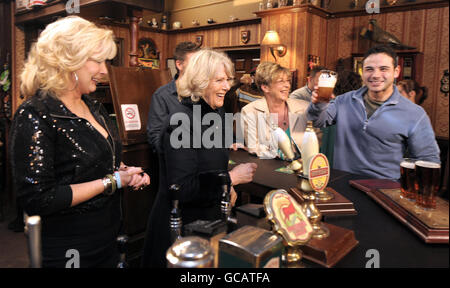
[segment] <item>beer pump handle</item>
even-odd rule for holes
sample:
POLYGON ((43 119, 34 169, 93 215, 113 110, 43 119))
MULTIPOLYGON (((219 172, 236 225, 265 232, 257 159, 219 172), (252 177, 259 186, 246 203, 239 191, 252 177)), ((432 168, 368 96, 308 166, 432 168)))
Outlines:
POLYGON ((120 254, 120 260, 117 266, 117 268, 127 268, 129 267, 127 262, 126 261, 126 257, 128 241, 128 236, 124 235, 119 235, 116 240, 118 245, 118 249, 120 254))
POLYGON ((295 149, 294 154, 295 154, 294 159, 295 160, 300 159, 302 156, 301 150, 300 149, 296 142, 295 142, 293 138, 291 138, 291 141, 295 149))
POLYGON ((41 234, 41 216, 31 216, 26 218, 26 233, 27 235, 30 264, 30 268, 40 268, 42 267, 41 234))
POLYGON ((219 173, 218 175, 222 189, 221 204, 221 210, 224 221, 228 221, 228 219, 231 214, 231 181, 229 176, 228 173, 219 173))
POLYGON ((170 225, 171 239, 172 243, 174 243, 178 238, 179 240, 182 236, 181 237, 182 222, 181 211, 179 207, 179 200, 180 186, 176 184, 172 184, 169 188, 169 194, 171 198, 172 208, 171 206, 169 224, 170 225))

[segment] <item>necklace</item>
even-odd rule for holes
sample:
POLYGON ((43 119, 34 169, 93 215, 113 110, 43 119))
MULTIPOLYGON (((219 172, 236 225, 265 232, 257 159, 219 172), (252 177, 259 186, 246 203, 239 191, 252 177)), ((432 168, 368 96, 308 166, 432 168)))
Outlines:
POLYGON ((282 123, 285 128, 287 125, 287 117, 286 117, 288 113, 287 112, 287 105, 286 103, 283 115, 283 121, 282 123))

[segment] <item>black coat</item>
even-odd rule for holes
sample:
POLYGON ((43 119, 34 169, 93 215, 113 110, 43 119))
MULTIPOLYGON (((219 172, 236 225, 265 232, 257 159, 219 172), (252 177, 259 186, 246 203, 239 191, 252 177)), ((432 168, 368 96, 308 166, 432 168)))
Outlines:
POLYGON ((179 196, 183 225, 188 224, 196 220, 214 220, 220 218, 220 197, 222 192, 218 174, 227 171, 229 156, 229 151, 225 143, 224 114, 224 109, 214 110, 202 100, 195 104, 185 99, 179 109, 170 115, 171 117, 177 113, 183 113, 189 121, 189 125, 183 127, 181 122, 173 125, 166 125, 167 129, 162 139, 164 150, 160 158, 160 178, 158 195, 149 218, 147 229, 143 262, 143 267, 166 267, 165 253, 170 246, 169 215, 171 204, 171 199, 167 188, 173 184, 179 184, 181 188, 179 196), (194 107, 201 108, 201 115, 202 119, 207 113, 214 113, 221 116, 222 123, 212 123, 212 125, 201 125, 201 136, 209 128, 217 129, 222 133, 220 148, 206 148, 203 144, 198 148, 194 148, 194 142, 199 140, 200 135, 194 133, 193 124, 193 113, 194 107), (173 148, 171 141, 171 134, 182 131, 186 132, 184 136, 189 135, 189 147, 181 148, 173 148), (215 128, 211 126, 217 124, 215 128))
POLYGON ((28 215, 40 215, 42 222, 42 237, 43 261, 45 266, 63 266, 69 260, 66 256, 67 249, 78 249, 82 267, 103 265, 104 259, 112 256, 116 235, 120 222, 120 198, 118 193, 110 197, 101 194, 71 208, 72 191, 69 185, 100 179, 116 170, 120 166, 122 149, 116 126, 110 119, 108 114, 101 104, 83 95, 83 99, 96 119, 108 132, 110 136, 107 140, 86 120, 78 117, 69 111, 62 102, 49 96, 43 98, 37 94, 20 106, 15 115, 10 134, 10 152, 15 191, 19 202, 28 215))
POLYGON ((147 128, 147 133, 148 141, 154 151, 158 153, 162 153, 161 140, 162 142, 162 135, 167 124, 170 114, 179 110, 182 104, 178 101, 178 97, 176 85, 176 78, 167 84, 158 88, 152 96, 151 101, 150 107, 148 115, 147 128))

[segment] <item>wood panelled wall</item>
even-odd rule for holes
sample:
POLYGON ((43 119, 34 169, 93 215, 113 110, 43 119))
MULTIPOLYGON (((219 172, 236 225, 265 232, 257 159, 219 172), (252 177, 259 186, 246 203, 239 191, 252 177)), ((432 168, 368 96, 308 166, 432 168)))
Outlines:
MULTIPOLYGON (((327 23, 326 14, 313 14, 306 9, 302 9, 280 8, 273 11, 267 11, 256 13, 263 18, 261 25, 261 31, 262 35, 269 30, 274 30, 278 32, 281 42, 287 46, 287 52, 285 56, 277 58, 277 62, 284 66, 298 71, 297 88, 306 84, 306 73, 307 69, 308 55, 320 56, 321 65, 325 60, 326 54, 327 30, 327 23)), ((268 47, 261 47, 261 61, 275 61, 268 47)))
MULTIPOLYGON (((449 99, 440 90, 440 82, 444 70, 449 68, 449 7, 448 7, 378 14, 363 16, 337 18, 328 20, 326 48, 325 63, 330 68, 334 68, 339 58, 349 58, 352 53, 364 53, 369 47, 371 43, 367 40, 360 38, 358 34, 361 28, 368 25, 369 19, 376 19, 380 27, 398 37, 402 42, 410 46, 417 47, 417 51, 421 52, 418 62, 416 80, 422 85, 428 87, 429 98, 421 105, 428 114, 435 129, 436 136, 449 138, 449 99)), ((351 60, 344 62, 351 65, 351 60)))
POLYGON ((261 35, 260 24, 256 23, 254 24, 246 24, 230 27, 222 27, 215 29, 210 29, 206 27, 203 29, 188 29, 184 31, 181 30, 179 33, 170 33, 168 40, 168 51, 169 55, 173 55, 173 51, 178 43, 186 41, 196 42, 196 35, 203 35, 203 43, 202 47, 219 48, 242 48, 259 46, 259 44, 262 40, 263 35, 261 35), (241 31, 250 31, 250 38, 248 42, 244 44, 240 39, 241 31))
MULTIPOLYGON (((288 7, 261 11, 256 13, 261 18, 260 22, 248 21, 227 25, 209 26, 168 31, 145 29, 139 30, 139 38, 148 37, 154 41, 160 54, 161 68, 166 68, 166 59, 172 57, 176 45, 183 41, 195 41, 198 34, 203 36, 203 47, 227 49, 235 49, 258 48, 266 30, 277 30, 281 39, 288 49, 284 57, 278 58, 278 62, 284 66, 298 71, 298 88, 305 84, 308 55, 320 56, 320 63, 334 70, 339 59, 343 59, 347 69, 352 69, 351 57, 352 53, 363 53, 372 45, 369 41, 359 37, 360 28, 368 25, 369 19, 375 18, 381 27, 395 35, 406 44, 416 47, 420 54, 416 79, 429 88, 429 98, 422 105, 430 117, 437 136, 449 138, 449 100, 440 90, 440 81, 444 69, 448 69, 449 7, 443 7, 376 14, 360 14, 356 16, 347 15, 334 17, 322 9, 308 7, 304 9, 288 7), (241 43, 240 36, 242 30, 250 30, 250 39, 248 43, 241 43)), ((14 67, 22 68, 25 57, 24 32, 14 25, 13 34, 13 51, 14 67)), ((130 36, 128 26, 110 26, 117 37, 124 39, 124 63, 128 66, 129 58, 128 52, 130 36)), ((13 110, 20 105, 18 75, 20 69, 16 69, 13 78, 13 110)), ((274 61, 267 47, 261 47, 261 61, 274 61)))
POLYGON ((24 66, 26 56, 25 41, 25 33, 23 28, 16 26, 12 24, 14 28, 12 30, 12 42, 13 44, 12 55, 13 71, 11 79, 12 79, 12 115, 14 115, 16 108, 25 100, 20 98, 20 83, 19 76, 24 66))

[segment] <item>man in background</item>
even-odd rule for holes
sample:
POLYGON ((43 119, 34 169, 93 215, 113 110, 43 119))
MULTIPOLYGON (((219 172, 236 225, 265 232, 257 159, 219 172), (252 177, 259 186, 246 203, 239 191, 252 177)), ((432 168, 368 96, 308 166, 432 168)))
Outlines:
POLYGON ((183 74, 184 69, 187 65, 190 58, 194 53, 200 49, 197 44, 190 42, 181 42, 176 46, 174 54, 175 64, 177 71, 177 73, 172 81, 156 90, 152 97, 148 116, 147 127, 147 134, 148 140, 154 152, 161 152, 161 136, 164 132, 163 130, 165 124, 168 120, 169 115, 174 111, 177 106, 181 105, 178 99, 176 83, 177 79, 183 74))
POLYGON ((315 85, 317 85, 321 70, 326 70, 326 68, 322 66, 314 66, 310 72, 310 74, 307 78, 307 84, 303 87, 293 91, 289 96, 289 98, 304 100, 308 102, 311 102, 312 89, 313 90, 315 85))

